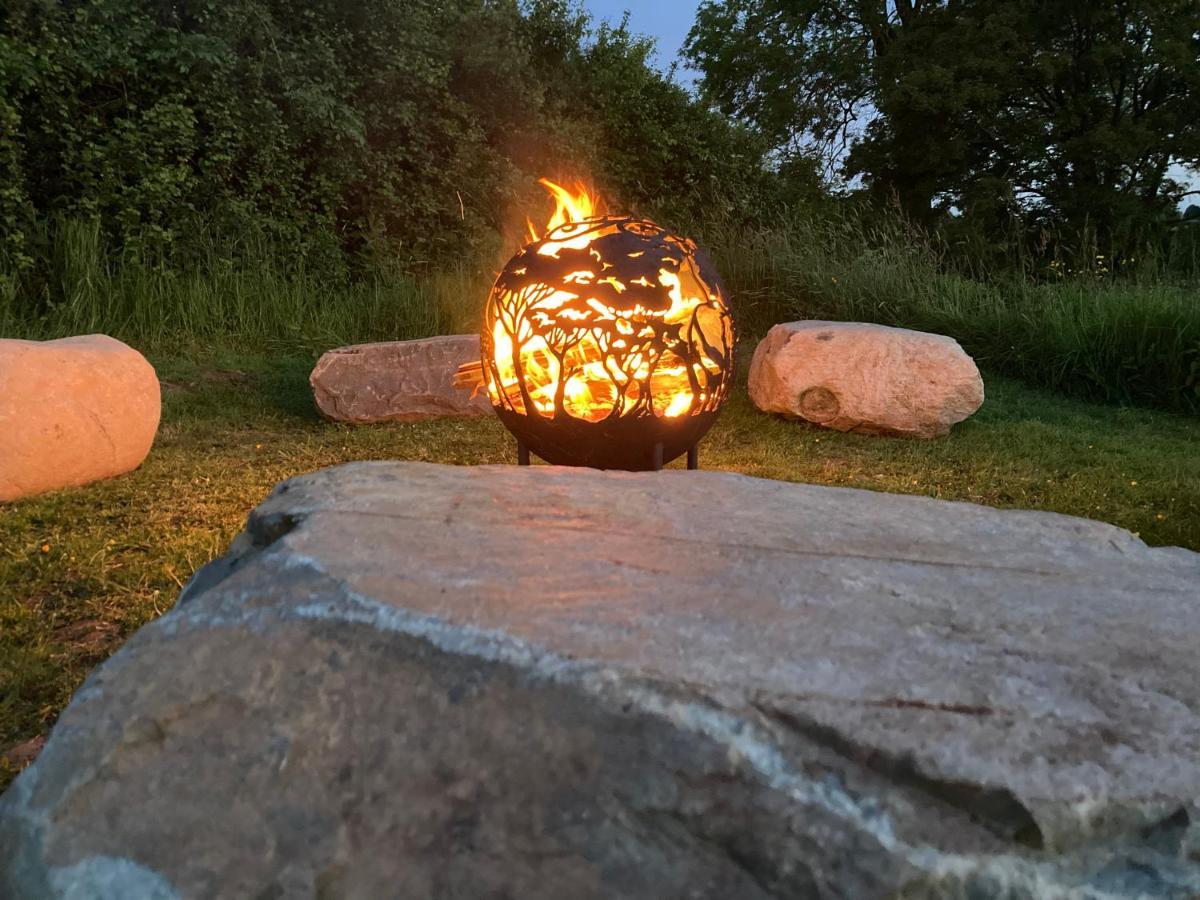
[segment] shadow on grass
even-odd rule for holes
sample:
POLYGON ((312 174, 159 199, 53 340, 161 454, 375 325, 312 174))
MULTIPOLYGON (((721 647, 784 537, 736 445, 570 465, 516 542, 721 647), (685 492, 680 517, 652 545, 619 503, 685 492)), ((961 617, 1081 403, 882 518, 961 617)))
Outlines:
POLYGON ((222 421, 242 424, 263 417, 297 420, 295 424, 314 424, 320 421, 312 396, 308 380, 314 360, 301 355, 253 356, 217 352, 200 362, 157 353, 151 359, 159 375, 164 397, 164 419, 222 421))
POLYGON ((312 363, 306 359, 289 358, 280 361, 269 371, 259 375, 259 384, 262 398, 287 415, 312 423, 321 421, 313 400, 309 379, 312 363))

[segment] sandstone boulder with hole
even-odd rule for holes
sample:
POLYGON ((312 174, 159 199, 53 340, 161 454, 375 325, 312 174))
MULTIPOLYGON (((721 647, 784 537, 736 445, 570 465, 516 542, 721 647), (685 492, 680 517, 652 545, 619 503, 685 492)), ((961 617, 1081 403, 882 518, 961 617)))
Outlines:
POLYGON ((1190 898, 1200 893, 1200 554, 1148 546, 1118 527, 1069 517, 705 472, 624 473, 577 469, 359 463, 286 481, 254 513, 227 556, 197 573, 172 611, 139 631, 74 696, 37 760, 0 798, 0 897, 161 897, 880 898, 1190 898))
POLYGON ((356 424, 418 421, 444 416, 471 417, 491 414, 492 410, 485 391, 457 386, 454 379, 461 364, 480 362, 480 341, 478 335, 451 335, 417 340, 361 344, 332 350, 321 356, 309 377, 315 402, 322 416, 332 421, 356 424))
POLYGON ((148 454, 157 431, 161 409, 160 385, 154 369, 140 353, 118 340, 102 335, 89 335, 42 342, 0 338, 0 502, 70 486, 76 486, 129 472, 139 466, 148 454))
POLYGON ((975 412, 984 400, 984 386, 975 363, 951 337, 871 324, 816 321, 801 321, 775 325, 754 352, 749 377, 750 399, 761 410, 803 420, 840 431, 920 438, 939 437, 975 412))

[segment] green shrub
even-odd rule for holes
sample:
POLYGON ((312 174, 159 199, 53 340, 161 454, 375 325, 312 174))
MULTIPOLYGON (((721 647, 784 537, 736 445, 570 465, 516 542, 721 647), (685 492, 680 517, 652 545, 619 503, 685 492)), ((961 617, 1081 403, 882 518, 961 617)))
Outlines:
POLYGON ((590 177, 629 206, 693 217, 717 203, 725 213, 748 215, 764 177, 761 145, 649 67, 652 45, 621 27, 593 30, 585 13, 561 0, 374 0, 370 3, 298 0, 99 0, 77 5, 17 0, 0 8, 0 251, 13 269, 48 267, 49 259, 35 232, 50 218, 97 220, 109 251, 184 268, 207 259, 214 243, 235 254, 246 235, 285 247, 310 270, 358 266, 361 257, 399 259, 407 265, 457 260, 488 246, 496 234, 523 220, 526 205, 544 195, 534 182, 538 176, 590 177))

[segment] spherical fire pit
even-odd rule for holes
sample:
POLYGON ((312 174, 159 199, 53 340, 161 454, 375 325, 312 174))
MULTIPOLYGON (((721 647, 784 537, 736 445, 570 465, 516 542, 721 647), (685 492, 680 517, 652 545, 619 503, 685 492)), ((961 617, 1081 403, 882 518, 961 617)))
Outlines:
POLYGON ((712 425, 729 388, 733 372, 734 327, 724 288, 697 244, 644 219, 599 214, 585 191, 575 195, 546 181, 559 203, 544 237, 530 228, 532 239, 503 268, 488 298, 482 332, 483 379, 497 415, 518 440, 520 461, 527 462, 529 450, 549 463, 611 469, 654 470, 687 451, 691 468, 695 466, 697 443, 712 425))

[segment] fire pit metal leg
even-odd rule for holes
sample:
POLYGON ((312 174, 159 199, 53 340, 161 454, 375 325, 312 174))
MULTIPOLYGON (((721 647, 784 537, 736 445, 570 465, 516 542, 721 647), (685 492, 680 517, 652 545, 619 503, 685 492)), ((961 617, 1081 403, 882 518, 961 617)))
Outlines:
POLYGON ((698 444, 695 444, 687 450, 687 470, 698 470, 698 444))
POLYGON ((658 471, 662 469, 664 464, 664 448, 662 442, 656 442, 653 447, 652 464, 654 470, 658 471))
POLYGON ((520 466, 530 466, 530 452, 526 444, 522 440, 517 440, 517 464, 520 466))

